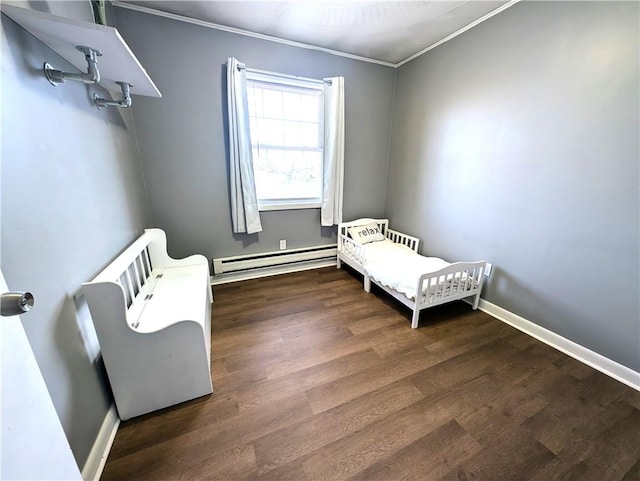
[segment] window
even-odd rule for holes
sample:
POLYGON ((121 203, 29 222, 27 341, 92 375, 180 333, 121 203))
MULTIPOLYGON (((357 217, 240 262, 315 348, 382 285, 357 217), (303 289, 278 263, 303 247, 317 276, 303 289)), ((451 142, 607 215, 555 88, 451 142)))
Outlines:
POLYGON ((322 199, 323 147, 324 138, 323 123, 323 87, 321 82, 306 81, 247 71, 247 90, 256 192, 260 210, 270 210, 320 207, 322 199))

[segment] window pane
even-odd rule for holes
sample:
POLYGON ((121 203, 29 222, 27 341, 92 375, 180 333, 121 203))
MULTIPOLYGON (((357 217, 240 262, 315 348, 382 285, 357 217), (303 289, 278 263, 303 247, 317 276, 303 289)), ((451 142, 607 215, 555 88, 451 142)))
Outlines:
POLYGON ((263 105, 264 111, 266 116, 273 118, 282 118, 282 93, 280 92, 269 89, 265 89, 263 92, 263 105))
POLYGON ((301 95, 287 92, 283 94, 283 117, 287 119, 294 120, 299 120, 301 117, 301 100, 300 102, 301 95))
POLYGON ((278 120, 259 119, 256 124, 258 129, 256 142, 259 144, 263 144, 275 146, 283 144, 283 135, 282 122, 278 120))
POLYGON ((306 121, 319 122, 318 116, 320 101, 323 98, 319 96, 303 96, 301 99, 301 106, 300 108, 302 113, 301 120, 306 121))
POLYGON ((270 174, 279 176, 286 171, 286 151, 282 150, 271 149, 267 151, 267 162, 265 166, 266 169, 270 174))
POLYGON ((323 141, 319 137, 319 129, 317 124, 303 124, 302 126, 301 145, 307 147, 318 147, 322 145, 323 141))
POLYGON ((321 153, 295 150, 253 149, 257 195, 259 199, 309 199, 321 197, 321 153))
POLYGON ((301 132, 302 128, 301 124, 297 122, 285 121, 283 122, 284 140, 284 145, 292 147, 298 147, 302 145, 301 138, 301 132))
POLYGON ((310 178, 320 185, 322 185, 322 159, 323 155, 321 151, 306 151, 304 155, 305 160, 309 166, 310 172, 310 178))

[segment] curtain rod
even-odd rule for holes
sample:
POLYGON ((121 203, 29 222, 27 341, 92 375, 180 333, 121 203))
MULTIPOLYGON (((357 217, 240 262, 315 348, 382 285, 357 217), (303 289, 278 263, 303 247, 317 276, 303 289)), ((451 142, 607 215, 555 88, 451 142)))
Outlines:
POLYGON ((249 72, 260 74, 268 75, 296 80, 299 80, 316 83, 323 83, 331 86, 333 82, 329 79, 322 79, 322 80, 291 75, 285 74, 269 71, 250 68, 240 64, 236 67, 239 71, 244 69, 249 72))

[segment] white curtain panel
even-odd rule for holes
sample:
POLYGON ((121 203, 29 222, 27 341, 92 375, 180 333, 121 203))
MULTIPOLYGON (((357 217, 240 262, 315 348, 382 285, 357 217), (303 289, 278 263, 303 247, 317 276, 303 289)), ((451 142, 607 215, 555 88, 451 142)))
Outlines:
POLYGON ((321 225, 330 226, 342 222, 344 165, 345 123, 344 100, 344 77, 333 77, 325 80, 324 87, 324 163, 323 196, 321 211, 321 225))
POLYGON ((232 226, 234 233, 246 233, 250 234, 262 231, 255 186, 252 152, 250 133, 247 94, 245 65, 234 58, 228 58, 227 63, 228 118, 229 128, 230 174, 232 226))

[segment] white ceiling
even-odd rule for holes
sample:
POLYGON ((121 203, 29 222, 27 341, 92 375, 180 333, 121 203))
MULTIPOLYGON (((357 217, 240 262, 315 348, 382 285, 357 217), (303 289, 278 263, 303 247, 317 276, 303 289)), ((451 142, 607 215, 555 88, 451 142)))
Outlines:
POLYGON ((497 1, 454 1, 432 0, 376 1, 354 0, 331 1, 311 0, 285 1, 202 1, 128 0, 115 3, 134 5, 214 24, 310 45, 390 64, 396 65, 464 28, 493 11, 506 7, 513 2, 503 0, 497 1))

